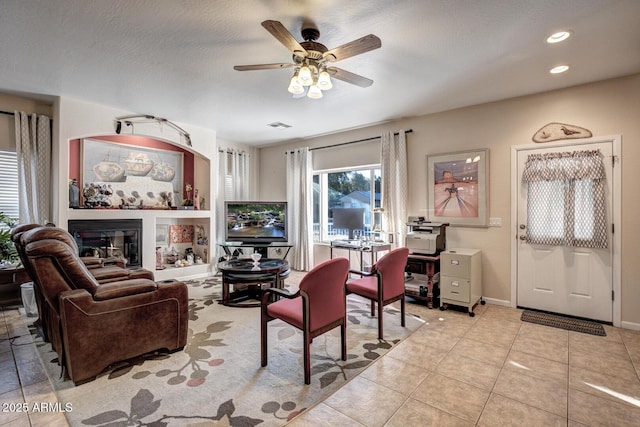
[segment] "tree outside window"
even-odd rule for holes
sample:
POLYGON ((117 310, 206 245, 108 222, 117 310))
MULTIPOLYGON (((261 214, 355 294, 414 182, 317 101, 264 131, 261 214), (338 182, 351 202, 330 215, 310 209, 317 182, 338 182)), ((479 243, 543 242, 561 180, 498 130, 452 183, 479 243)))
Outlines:
POLYGON ((314 224, 314 241, 317 242, 348 238, 349 230, 333 228, 333 213, 335 209, 348 208, 364 208, 364 228, 355 232, 360 236, 368 238, 374 225, 379 219, 374 216, 373 209, 381 206, 381 176, 379 168, 368 168, 364 169, 330 171, 314 174, 313 178, 314 192, 313 208, 314 224))

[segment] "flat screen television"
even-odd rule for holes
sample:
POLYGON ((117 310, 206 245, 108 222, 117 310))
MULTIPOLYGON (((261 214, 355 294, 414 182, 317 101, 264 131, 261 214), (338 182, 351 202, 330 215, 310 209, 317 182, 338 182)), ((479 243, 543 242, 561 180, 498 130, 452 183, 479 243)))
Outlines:
POLYGON ((333 221, 332 225, 334 230, 348 230, 348 235, 350 240, 354 240, 354 230, 364 230, 364 218, 365 208, 334 208, 332 212, 333 214, 333 221))
POLYGON ((255 243, 287 242, 287 202, 253 201, 225 201, 226 229, 225 241, 232 242, 255 243))

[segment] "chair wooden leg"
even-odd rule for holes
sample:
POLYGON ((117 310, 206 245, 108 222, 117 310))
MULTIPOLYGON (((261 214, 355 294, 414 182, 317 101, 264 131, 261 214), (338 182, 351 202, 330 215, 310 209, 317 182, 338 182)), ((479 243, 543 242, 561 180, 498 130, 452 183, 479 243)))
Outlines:
POLYGON ((267 366, 267 322, 266 315, 262 312, 261 319, 261 366, 263 367, 267 366))
POLYGON ((341 338, 342 356, 342 360, 345 361, 347 360, 347 354, 346 335, 346 317, 341 325, 341 338))
POLYGON ((378 301, 378 337, 379 339, 383 339, 383 312, 384 306, 382 302, 383 301, 378 301))
POLYGON ((371 316, 374 317, 375 315, 375 301, 373 300, 371 300, 371 316))
POLYGON ((308 330, 303 332, 304 338, 304 352, 303 356, 304 360, 304 378, 305 384, 310 384, 310 351, 311 339, 309 338, 309 334, 308 330))
POLYGON ((405 327, 405 299, 404 294, 401 299, 401 326, 404 327, 405 327))

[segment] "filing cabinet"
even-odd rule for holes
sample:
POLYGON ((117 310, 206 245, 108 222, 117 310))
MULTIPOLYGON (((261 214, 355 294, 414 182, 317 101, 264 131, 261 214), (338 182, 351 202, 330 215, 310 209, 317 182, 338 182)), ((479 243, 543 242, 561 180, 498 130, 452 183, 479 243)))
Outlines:
POLYGON ((474 249, 469 249, 458 248, 440 252, 440 309, 445 310, 449 304, 468 308, 469 315, 472 317, 476 314, 472 311, 478 303, 485 304, 485 302, 482 298, 482 255, 480 250, 474 249))

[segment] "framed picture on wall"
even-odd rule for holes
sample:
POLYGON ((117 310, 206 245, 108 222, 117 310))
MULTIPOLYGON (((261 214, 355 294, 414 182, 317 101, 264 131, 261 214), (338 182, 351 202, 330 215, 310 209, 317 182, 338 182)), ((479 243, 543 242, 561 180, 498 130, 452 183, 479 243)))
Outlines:
POLYGON ((159 246, 164 246, 168 245, 169 240, 168 227, 167 225, 156 225, 156 245, 159 246))
POLYGON ((489 149, 479 149, 468 151, 437 154, 427 156, 427 180, 428 202, 427 212, 428 220, 436 222, 447 222, 452 225, 484 227, 488 226, 488 212, 489 190, 488 180, 489 170, 489 149))
POLYGON ((107 197, 109 205, 116 208, 120 205, 153 208, 168 208, 179 205, 182 199, 183 177, 183 154, 179 152, 116 143, 108 141, 89 139, 82 139, 82 185, 86 186, 89 182, 97 188, 105 187, 108 191, 107 197))

